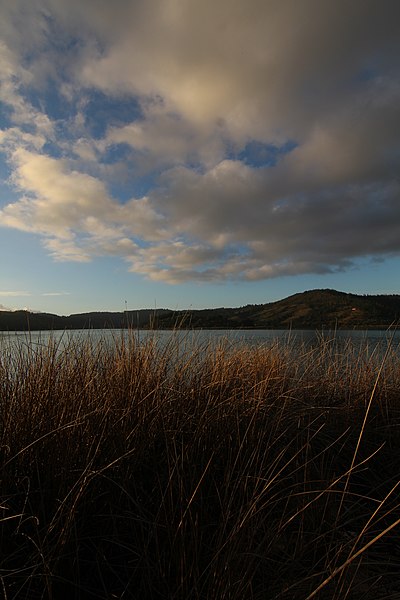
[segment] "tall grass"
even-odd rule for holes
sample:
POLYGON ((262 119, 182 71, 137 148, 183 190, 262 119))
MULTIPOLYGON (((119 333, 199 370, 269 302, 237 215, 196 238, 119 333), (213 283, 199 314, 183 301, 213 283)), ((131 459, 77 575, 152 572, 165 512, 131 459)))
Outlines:
POLYGON ((334 340, 324 339, 314 348, 286 343, 254 348, 222 342, 215 346, 197 346, 174 339, 164 347, 151 338, 141 344, 134 333, 127 338, 115 338, 112 344, 73 338, 33 348, 30 344, 2 351, 0 373, 0 593, 5 600, 22 599, 95 598, 249 600, 400 598, 399 484, 400 480, 400 357, 390 346, 385 356, 347 344, 340 348, 334 340))

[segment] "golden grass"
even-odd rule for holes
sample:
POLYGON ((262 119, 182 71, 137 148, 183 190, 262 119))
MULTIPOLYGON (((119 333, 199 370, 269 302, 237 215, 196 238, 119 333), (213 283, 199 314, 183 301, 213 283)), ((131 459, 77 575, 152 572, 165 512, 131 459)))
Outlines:
POLYGON ((318 347, 299 347, 289 342, 254 348, 225 341, 207 347, 174 338, 164 347, 151 338, 141 344, 134 333, 125 338, 117 337, 111 342, 72 338, 33 347, 22 342, 17 349, 3 349, 0 366, 0 592, 4 599, 110 598, 243 600, 356 599, 400 598, 400 544, 397 533, 400 520, 400 356, 390 345, 384 357, 348 343, 341 347, 333 340, 322 338, 318 347))

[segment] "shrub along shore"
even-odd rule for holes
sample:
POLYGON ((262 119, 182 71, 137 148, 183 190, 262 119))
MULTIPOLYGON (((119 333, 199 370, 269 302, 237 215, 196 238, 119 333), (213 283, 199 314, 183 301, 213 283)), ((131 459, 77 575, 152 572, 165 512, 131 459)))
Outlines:
POLYGON ((112 344, 77 338, 36 347, 24 344, 3 350, 0 362, 0 593, 5 600, 22 599, 95 598, 249 600, 373 599, 400 598, 400 358, 397 350, 389 345, 385 355, 324 339, 314 348, 275 343, 257 348, 223 342, 215 346, 197 346, 174 339, 162 348, 152 338, 141 344, 133 334, 127 339, 116 337, 112 344))

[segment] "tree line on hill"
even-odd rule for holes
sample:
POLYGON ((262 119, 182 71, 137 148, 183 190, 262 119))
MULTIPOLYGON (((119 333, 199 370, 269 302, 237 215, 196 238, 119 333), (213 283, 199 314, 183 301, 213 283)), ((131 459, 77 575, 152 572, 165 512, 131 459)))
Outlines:
POLYGON ((0 331, 20 331, 80 329, 122 329, 126 328, 155 329, 191 328, 196 329, 289 329, 384 329, 397 326, 400 322, 400 295, 356 295, 327 289, 306 291, 275 302, 232 308, 222 308, 179 311, 164 309, 146 309, 118 312, 93 312, 61 316, 45 313, 34 313, 27 311, 0 311, 0 331))

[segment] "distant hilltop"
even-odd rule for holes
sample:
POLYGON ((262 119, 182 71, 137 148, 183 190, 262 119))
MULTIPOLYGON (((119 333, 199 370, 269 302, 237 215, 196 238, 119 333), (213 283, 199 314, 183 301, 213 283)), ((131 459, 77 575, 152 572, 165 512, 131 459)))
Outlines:
POLYGON ((278 301, 264 304, 248 305, 237 308, 219 308, 198 310, 176 311, 165 309, 147 309, 119 312, 92 312, 65 316, 43 313, 32 313, 28 311, 0 311, 0 331, 10 331, 84 329, 119 329, 128 328, 161 329, 183 328, 188 329, 290 329, 386 329, 400 324, 400 295, 356 295, 329 289, 321 289, 298 293, 278 301))

